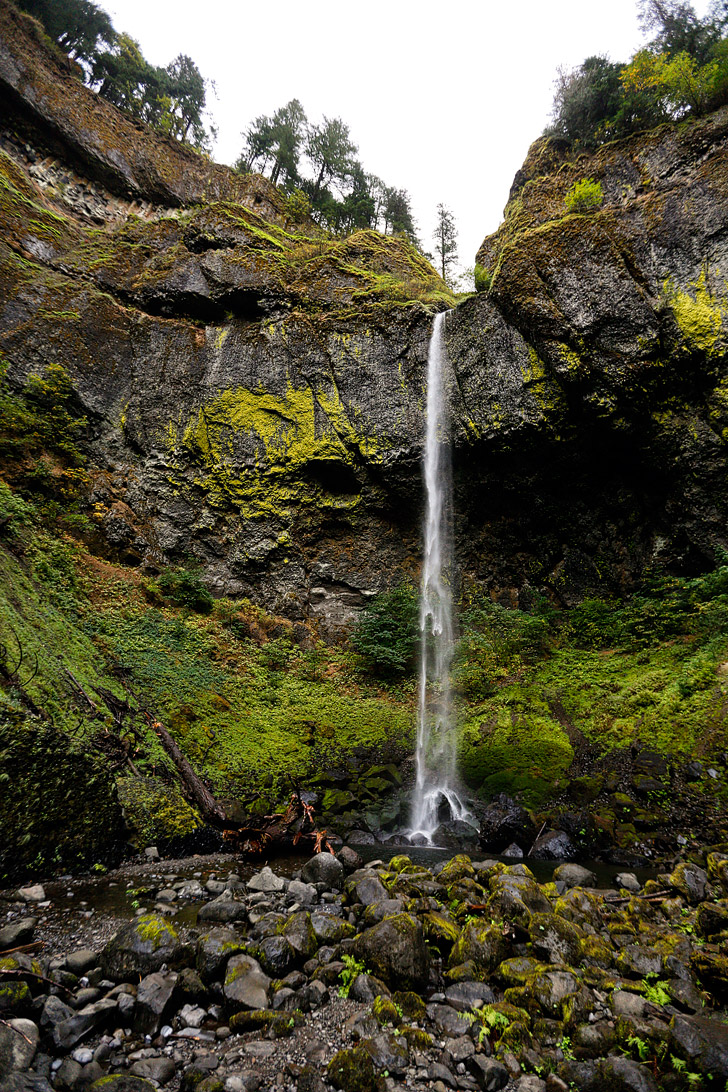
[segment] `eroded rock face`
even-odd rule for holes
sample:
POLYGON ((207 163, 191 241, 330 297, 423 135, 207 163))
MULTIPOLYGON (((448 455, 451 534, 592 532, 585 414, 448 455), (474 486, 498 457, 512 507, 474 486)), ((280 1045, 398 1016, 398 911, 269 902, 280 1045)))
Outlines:
MULTIPOLYGON (((89 495, 98 551, 153 569, 194 555, 214 593, 248 597, 289 618, 318 617, 331 632, 348 623, 372 593, 413 574, 419 552, 424 369, 433 309, 447 306, 447 294, 432 269, 397 240, 362 231, 344 240, 317 240, 314 226, 292 223, 278 192, 261 179, 243 178, 141 131, 59 66, 21 17, 2 10, 0 80, 22 141, 8 141, 0 166, 8 184, 1 199, 0 343, 16 386, 54 361, 66 368, 88 421, 89 495), (56 183, 62 165, 72 170, 74 190, 88 177, 94 193, 69 204, 56 183), (91 233, 91 217, 108 225, 91 233)), ((727 109, 706 119, 637 136, 566 164, 558 146, 536 146, 516 180, 504 225, 478 252, 491 287, 460 305, 448 321, 458 553, 464 577, 485 584, 502 603, 528 607, 537 591, 571 604, 596 590, 627 591, 649 563, 686 571, 711 564, 728 527, 724 269, 728 258, 727 109), (564 193, 585 174, 602 182, 605 204, 590 215, 565 215, 564 193)))

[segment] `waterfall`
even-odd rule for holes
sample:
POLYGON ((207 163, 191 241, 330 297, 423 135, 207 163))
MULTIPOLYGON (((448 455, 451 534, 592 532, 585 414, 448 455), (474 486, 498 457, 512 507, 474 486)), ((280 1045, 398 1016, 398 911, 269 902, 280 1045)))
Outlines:
POLYGON ((449 442, 449 414, 443 375, 446 363, 444 333, 446 312, 435 317, 428 353, 426 424, 423 465, 426 500, 424 524, 424 552, 420 597, 420 623, 421 643, 416 750, 416 782, 413 796, 410 837, 418 836, 429 843, 440 822, 452 819, 468 821, 471 817, 456 788, 456 745, 453 721, 450 673, 454 647, 452 584, 453 543, 452 538, 452 478, 449 442))

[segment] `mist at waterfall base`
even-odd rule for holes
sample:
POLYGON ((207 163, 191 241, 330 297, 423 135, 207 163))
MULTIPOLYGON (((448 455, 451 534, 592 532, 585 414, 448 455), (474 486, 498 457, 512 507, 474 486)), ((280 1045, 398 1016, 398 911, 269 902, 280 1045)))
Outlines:
POLYGON ((449 414, 445 382, 446 352, 444 335, 446 312, 435 317, 428 351, 426 425, 423 464, 425 490, 424 551, 420 595, 420 659, 416 751, 416 781, 412 799, 410 839, 414 844, 434 845, 440 824, 467 824, 466 830, 477 824, 467 808, 458 787, 456 769, 456 742, 452 710, 451 669, 454 647, 452 583, 453 557, 452 512, 452 479, 449 438, 449 414))

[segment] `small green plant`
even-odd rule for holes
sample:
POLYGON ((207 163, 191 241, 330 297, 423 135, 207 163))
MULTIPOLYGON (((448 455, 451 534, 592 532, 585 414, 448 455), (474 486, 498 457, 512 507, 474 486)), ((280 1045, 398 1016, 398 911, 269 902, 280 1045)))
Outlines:
POLYGON ((339 996, 343 998, 347 998, 352 984, 359 974, 365 973, 365 964, 349 954, 343 954, 342 959, 344 967, 339 976, 341 984, 339 988, 339 996))
POLYGON ((601 183, 591 178, 585 178, 574 183, 565 196, 564 202, 568 212, 582 214, 593 210, 601 206, 604 197, 601 183))
POLYGON ((649 1043, 645 1040, 636 1035, 631 1035, 626 1039, 627 1044, 642 1062, 646 1061, 649 1055, 649 1043))
POLYGON ((575 1061, 575 1055, 572 1046, 571 1037, 564 1035, 559 1044, 564 1060, 569 1061, 575 1061))
POLYGON ((165 598, 169 600, 177 606, 185 607, 201 614, 207 614, 211 612, 214 601, 210 591, 202 584, 200 570, 195 567, 175 569, 171 568, 167 569, 157 578, 156 585, 165 598))
POLYGON ((661 1005, 669 1004, 671 998, 667 981, 656 981, 651 983, 645 978, 642 982, 644 989, 644 995, 646 1000, 651 1003, 661 1005))
POLYGON ((413 668, 419 632, 418 623, 418 598, 415 589, 405 584, 389 591, 378 594, 359 616, 351 636, 351 645, 364 661, 367 668, 377 674, 384 676, 404 675, 413 668))
POLYGON ((474 281, 476 292, 485 292, 490 290, 493 278, 491 273, 485 269, 480 264, 476 263, 474 270, 474 281))

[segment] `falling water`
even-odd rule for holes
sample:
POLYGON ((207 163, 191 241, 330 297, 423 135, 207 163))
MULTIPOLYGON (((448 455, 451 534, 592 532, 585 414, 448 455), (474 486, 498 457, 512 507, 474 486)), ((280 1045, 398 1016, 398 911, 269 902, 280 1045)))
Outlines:
POLYGON ((433 834, 442 820, 456 819, 468 821, 471 817, 456 788, 455 741, 453 726, 450 674, 454 645, 451 578, 453 553, 451 524, 452 480, 449 445, 449 419, 443 372, 446 361, 444 337, 445 312, 435 317, 428 353, 426 431, 423 464, 426 498, 424 529, 424 554, 420 598, 421 651, 416 756, 416 781, 412 805, 412 836, 419 835, 431 843, 433 834))

